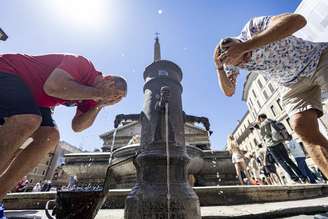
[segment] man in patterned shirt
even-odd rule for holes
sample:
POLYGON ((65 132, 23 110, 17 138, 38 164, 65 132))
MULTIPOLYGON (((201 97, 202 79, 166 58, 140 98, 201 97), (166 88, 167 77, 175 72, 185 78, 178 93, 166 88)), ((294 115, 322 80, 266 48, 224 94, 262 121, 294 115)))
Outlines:
POLYGON ((298 14, 282 14, 274 16, 255 17, 247 23, 239 36, 226 43, 220 43, 215 50, 214 57, 220 86, 226 96, 233 96, 236 85, 236 79, 239 73, 239 68, 258 73, 282 86, 282 99, 286 110, 292 121, 292 127, 305 144, 306 149, 314 161, 326 176, 328 176, 328 140, 319 132, 318 118, 322 116, 323 112, 321 98, 321 91, 328 91, 328 43, 314 43, 291 35, 306 25, 306 19, 302 16, 298 14))

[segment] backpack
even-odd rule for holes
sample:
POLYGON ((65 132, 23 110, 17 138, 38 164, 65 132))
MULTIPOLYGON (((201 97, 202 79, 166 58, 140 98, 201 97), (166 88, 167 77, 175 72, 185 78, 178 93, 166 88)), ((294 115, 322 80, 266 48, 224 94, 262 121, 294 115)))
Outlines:
POLYGON ((271 124, 272 140, 277 142, 282 141, 288 141, 292 139, 292 137, 288 132, 286 128, 281 122, 273 121, 272 120, 271 124))

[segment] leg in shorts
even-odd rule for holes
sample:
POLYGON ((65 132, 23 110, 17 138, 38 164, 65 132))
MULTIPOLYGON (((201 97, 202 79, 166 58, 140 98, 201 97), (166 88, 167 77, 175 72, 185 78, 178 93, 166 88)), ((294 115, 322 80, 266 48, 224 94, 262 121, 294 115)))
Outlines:
POLYGON ((328 93, 328 49, 321 54, 319 63, 315 72, 312 77, 306 77, 300 78, 298 82, 288 87, 283 87, 282 93, 282 100, 285 107, 286 111, 289 116, 312 109, 316 110, 318 113, 318 117, 321 117, 323 114, 322 99, 322 92, 328 93))
POLYGON ((53 122, 51 110, 49 108, 45 108, 39 107, 34 99, 32 94, 30 90, 21 79, 17 76, 13 74, 4 73, 0 72, 0 125, 4 124, 6 118, 16 115, 29 114, 38 115, 42 117, 42 121, 41 126, 55 127, 54 120, 53 122))

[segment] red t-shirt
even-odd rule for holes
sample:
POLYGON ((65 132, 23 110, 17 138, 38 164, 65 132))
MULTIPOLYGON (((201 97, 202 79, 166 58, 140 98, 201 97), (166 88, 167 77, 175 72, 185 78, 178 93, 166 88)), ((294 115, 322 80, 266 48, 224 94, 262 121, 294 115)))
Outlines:
MULTIPOLYGON (((0 72, 15 74, 23 80, 30 89, 37 103, 41 107, 48 107, 48 108, 63 104, 68 101, 50 96, 49 96, 43 91, 43 86, 49 76, 55 68, 59 68, 69 73, 78 83, 88 86, 92 86, 97 76, 102 74, 96 70, 91 62, 82 56, 67 54, 53 54, 36 56, 32 56, 20 54, 4 54, 0 56, 0 72)), ((85 112, 92 108, 96 105, 96 102, 92 100, 85 100, 81 101, 75 101, 80 111, 85 112)))

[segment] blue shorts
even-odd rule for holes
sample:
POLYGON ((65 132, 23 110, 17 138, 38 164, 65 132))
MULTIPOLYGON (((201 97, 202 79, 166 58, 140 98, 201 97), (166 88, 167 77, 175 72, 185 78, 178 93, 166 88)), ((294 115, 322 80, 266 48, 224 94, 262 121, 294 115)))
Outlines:
POLYGON ((50 108, 39 107, 36 102, 33 96, 31 91, 24 82, 21 78, 14 74, 4 73, 0 72, 0 125, 4 124, 6 118, 16 115, 27 114, 31 114, 38 115, 42 117, 42 121, 41 126, 55 127, 54 121, 52 117, 52 112, 50 108))

